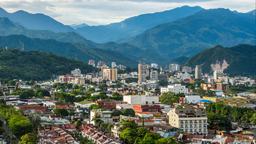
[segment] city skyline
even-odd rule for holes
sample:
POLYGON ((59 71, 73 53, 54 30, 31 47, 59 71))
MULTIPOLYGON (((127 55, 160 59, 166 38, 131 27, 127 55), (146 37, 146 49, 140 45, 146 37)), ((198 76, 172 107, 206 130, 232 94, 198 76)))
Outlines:
POLYGON ((27 11, 31 13, 42 13, 48 15, 61 22, 68 25, 75 24, 80 24, 85 23, 91 25, 102 25, 121 21, 127 18, 143 14, 163 11, 186 5, 191 6, 200 6, 207 9, 216 8, 226 8, 237 11, 242 12, 247 12, 255 9, 254 1, 248 0, 233 0, 231 4, 229 0, 191 0, 193 1, 183 0, 179 1, 175 0, 162 0, 158 1, 154 0, 103 0, 55 0, 54 2, 51 0, 1 0, 0 6, 9 12, 14 12, 18 10, 23 10, 27 11))

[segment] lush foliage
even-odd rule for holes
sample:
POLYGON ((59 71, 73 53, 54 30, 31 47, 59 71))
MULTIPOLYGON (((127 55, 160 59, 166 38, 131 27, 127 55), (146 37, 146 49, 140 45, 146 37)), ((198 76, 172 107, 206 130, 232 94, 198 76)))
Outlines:
POLYGON ((31 133, 28 133, 24 135, 20 138, 19 144, 36 144, 37 142, 37 136, 35 134, 31 133))
POLYGON ((231 122, 237 122, 241 125, 243 126, 247 126, 251 124, 254 125, 256 124, 255 121, 256 117, 256 111, 252 109, 245 108, 241 108, 228 106, 222 103, 212 103, 207 106, 207 111, 209 127, 210 128, 222 130, 230 130, 231 128, 231 122))
POLYGON ((121 121, 121 131, 120 136, 121 140, 122 140, 127 144, 172 144, 170 143, 174 144, 177 143, 174 139, 170 138, 161 138, 158 134, 150 132, 150 131, 143 127, 138 127, 137 124, 132 121, 121 121))
POLYGON ((25 52, 17 50, 8 50, 0 49, 0 78, 11 79, 36 80, 43 80, 52 78, 55 75, 70 73, 70 71, 76 68, 80 68, 81 69, 83 73, 92 71, 95 69, 90 66, 81 62, 76 61, 67 59, 62 57, 60 57, 50 54, 39 52, 25 52))
POLYGON ((22 113, 16 110, 12 107, 3 105, 0 105, 0 118, 4 118, 8 123, 8 126, 17 137, 21 137, 23 135, 32 131, 32 124, 30 120, 26 117, 21 114, 22 113))
POLYGON ((233 75, 248 75, 255 76, 256 74, 256 69, 253 67, 256 67, 256 46, 244 45, 239 45, 230 48, 226 48, 219 46, 206 50, 200 53, 193 57, 188 61, 187 65, 194 66, 199 64, 200 66, 202 63, 202 68, 203 72, 212 72, 211 65, 211 64, 215 64, 216 62, 220 62, 222 63, 224 59, 229 65, 229 67, 224 71, 227 73, 233 75))
POLYGON ((185 95, 183 94, 177 94, 170 92, 166 92, 168 93, 163 93, 160 97, 160 99, 159 99, 161 103, 171 105, 174 103, 178 103, 180 97, 185 95))

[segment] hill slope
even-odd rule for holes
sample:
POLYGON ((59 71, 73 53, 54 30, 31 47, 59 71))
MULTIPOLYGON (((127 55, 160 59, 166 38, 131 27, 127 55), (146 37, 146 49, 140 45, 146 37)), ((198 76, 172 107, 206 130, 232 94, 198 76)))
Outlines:
POLYGON ((66 57, 72 59, 83 61, 88 61, 89 59, 102 60, 103 60, 110 63, 110 62, 115 61, 121 64, 128 64, 128 66, 132 66, 137 62, 135 61, 130 59, 116 52, 108 51, 94 48, 94 49, 84 47, 83 45, 59 42, 59 41, 48 39, 49 40, 34 38, 34 39, 26 37, 27 36, 17 35, 12 35, 10 36, 0 36, 0 48, 5 48, 5 47, 18 49, 22 49, 26 51, 39 51, 52 53, 56 55, 66 57))
POLYGON ((162 59, 164 58, 167 63, 170 59, 182 56, 191 56, 201 51, 206 48, 211 47, 218 44, 226 46, 231 46, 243 43, 254 44, 256 40, 255 35, 256 29, 255 25, 254 16, 250 14, 244 14, 230 11, 226 9, 213 9, 211 10, 204 10, 197 13, 193 15, 177 21, 165 24, 160 25, 149 30, 142 34, 135 37, 128 41, 128 43, 142 49, 147 51, 149 53, 153 53, 159 57, 162 59))
POLYGON ((52 78, 53 75, 58 75, 63 74, 70 73, 70 71, 76 68, 80 68, 83 73, 91 72, 96 70, 94 68, 84 63, 60 57, 50 54, 39 52, 27 52, 16 50, 10 50, 0 49, 0 78, 3 79, 11 79, 34 80, 46 80, 52 78))
POLYGON ((233 75, 251 75, 256 76, 256 46, 246 45, 238 45, 233 47, 227 48, 225 48, 221 46, 217 46, 213 48, 204 51, 191 58, 187 63, 187 65, 193 66, 198 65, 202 65, 203 72, 208 72, 206 73, 212 72, 211 68, 211 64, 215 64, 217 62, 223 62, 223 60, 226 60, 229 65, 229 67, 224 71, 227 73, 233 75))
POLYGON ((23 26, 28 29, 37 30, 46 30, 56 32, 70 32, 74 30, 71 27, 64 25, 61 23, 46 15, 42 14, 32 14, 21 10, 13 13, 9 13, 3 9, 1 7, 0 9, 0 17, 6 17, 10 19, 10 20, 23 26))
POLYGON ((93 41, 102 43, 104 42, 115 41, 128 38, 132 36, 134 36, 143 32, 146 30, 158 25, 161 24, 177 20, 188 16, 196 13, 202 10, 202 8, 200 7, 192 7, 184 6, 182 7, 176 8, 174 9, 161 12, 146 14, 141 15, 129 18, 121 22, 107 25, 95 26, 86 26, 80 27, 76 29, 76 32, 88 39, 93 41))

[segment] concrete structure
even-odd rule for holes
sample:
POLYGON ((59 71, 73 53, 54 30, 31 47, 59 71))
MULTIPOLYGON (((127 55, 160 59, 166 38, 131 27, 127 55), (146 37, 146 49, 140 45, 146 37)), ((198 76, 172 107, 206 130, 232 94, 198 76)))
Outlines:
POLYGON ((180 71, 180 65, 178 64, 170 64, 169 67, 169 71, 173 72, 180 71))
POLYGON ((123 101, 128 103, 129 104, 134 104, 132 105, 137 104, 143 105, 148 104, 155 104, 159 103, 159 96, 155 96, 139 95, 126 95, 128 96, 123 96, 123 101))
POLYGON ((140 84, 144 82, 146 82, 147 72, 147 65, 142 64, 138 64, 138 84, 140 84))
POLYGON ((94 109, 90 111, 90 123, 94 125, 95 125, 94 120, 95 118, 99 118, 100 119, 105 123, 113 123, 112 115, 112 111, 103 111, 100 109, 94 109))
POLYGON ((195 70, 195 79, 201 79, 201 66, 200 65, 196 65, 195 70))
POLYGON ((103 80, 116 81, 117 79, 117 69, 115 68, 105 68, 102 70, 103 80))
POLYGON ((81 70, 77 68, 77 69, 71 71, 71 75, 77 77, 81 76, 81 70))
POLYGON ((197 134, 206 134, 208 133, 207 126, 207 116, 205 110, 197 107, 198 106, 186 105, 178 105, 168 113, 169 117, 169 124, 174 127, 181 129, 186 133, 197 134))
POLYGON ((199 100, 202 100, 200 96, 198 95, 186 95, 185 98, 185 102, 189 104, 195 104, 199 102, 201 101, 199 100))
POLYGON ((180 84, 172 84, 174 85, 169 85, 166 87, 162 87, 160 88, 160 92, 163 93, 172 92, 176 94, 181 93, 187 94, 189 90, 187 89, 189 88, 185 88, 187 87, 180 84))
POLYGON ((158 71, 156 70, 151 70, 150 75, 150 80, 157 81, 158 81, 158 71))

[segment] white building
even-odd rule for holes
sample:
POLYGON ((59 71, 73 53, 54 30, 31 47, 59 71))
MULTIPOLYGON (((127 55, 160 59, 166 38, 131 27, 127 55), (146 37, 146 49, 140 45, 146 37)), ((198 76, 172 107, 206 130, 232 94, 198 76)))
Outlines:
POLYGON ((100 109, 94 109, 90 111, 90 123, 94 125, 95 125, 95 121, 94 123, 95 118, 99 118, 100 119, 105 123, 113 123, 112 115, 112 111, 103 111, 100 109))
POLYGON ((155 104, 159 103, 159 96, 155 96, 141 95, 126 95, 128 96, 123 96, 123 101, 128 103, 129 104, 139 104, 143 105, 148 104, 155 104))
POLYGON ((168 112, 169 118, 169 124, 172 126, 183 130, 183 132, 193 134, 206 134, 208 133, 207 126, 207 116, 205 110, 194 106, 189 105, 183 106, 179 105, 175 108, 170 110, 169 114, 168 112))
POLYGON ((160 92, 163 93, 172 92, 176 94, 182 93, 187 94, 188 92, 188 88, 185 88, 187 87, 180 84, 172 84, 174 85, 169 85, 166 87, 162 87, 160 88, 160 92))
POLYGON ((173 72, 180 71, 180 65, 178 64, 170 64, 169 67, 169 71, 173 72))
POLYGON ((77 77, 81 76, 81 70, 80 69, 76 69, 71 71, 71 75, 77 77))
POLYGON ((199 102, 201 101, 199 100, 202 100, 200 96, 198 95, 186 95, 185 98, 185 102, 189 104, 195 104, 199 102))

